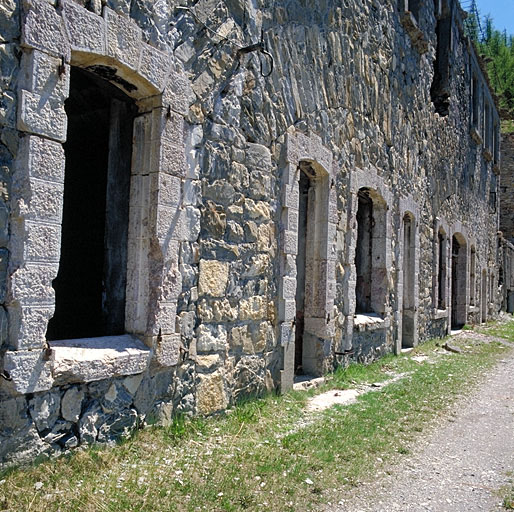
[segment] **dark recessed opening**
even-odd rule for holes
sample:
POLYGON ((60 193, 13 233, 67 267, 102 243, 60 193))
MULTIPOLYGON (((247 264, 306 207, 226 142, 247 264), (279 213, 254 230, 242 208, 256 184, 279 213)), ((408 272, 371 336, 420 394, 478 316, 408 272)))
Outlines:
POLYGON ((84 70, 72 67, 69 99, 64 103, 68 121, 67 141, 64 146, 66 160, 60 261, 58 274, 53 283, 55 291, 55 313, 48 326, 47 335, 48 340, 104 336, 124 333, 128 219, 132 136, 132 129, 136 108, 132 100, 110 83, 84 70))
POLYGON ((371 299, 372 269, 372 243, 374 222, 373 215, 373 203, 368 190, 364 188, 358 191, 357 228, 357 240, 355 256, 356 280, 356 314, 363 313, 372 312, 371 299))
POLYGON ((298 252, 296 260, 297 268, 296 308, 295 331, 295 373, 299 374, 303 374, 303 346, 305 311, 305 288, 306 282, 307 244, 307 235, 309 200, 309 191, 311 187, 311 181, 305 172, 301 171, 299 183, 299 213, 298 236, 298 252))

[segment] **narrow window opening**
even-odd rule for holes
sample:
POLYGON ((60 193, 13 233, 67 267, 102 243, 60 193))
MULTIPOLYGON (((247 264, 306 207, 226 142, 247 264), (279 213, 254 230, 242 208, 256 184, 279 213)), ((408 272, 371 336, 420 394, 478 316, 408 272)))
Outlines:
POLYGON ((471 123, 473 128, 478 131, 479 127, 479 103, 478 82, 477 77, 473 74, 472 85, 472 92, 471 90, 472 98, 472 116, 471 123))
POLYGON ((496 122, 494 123, 493 134, 493 150, 494 154, 493 157, 493 162, 496 167, 499 163, 499 155, 500 137, 498 123, 496 122))
POLYGON ((47 339, 54 340, 116 335, 125 333, 125 300, 129 193, 133 120, 137 111, 134 103, 117 88, 93 74, 78 68, 72 68, 69 99, 64 103, 68 121, 67 141, 64 145, 66 159, 60 260, 58 273, 53 285, 55 292, 55 313, 48 326, 47 339))
POLYGON ((490 139, 489 141, 490 133, 490 108, 488 103, 486 103, 484 107, 484 115, 483 130, 482 137, 485 149, 489 149, 490 145, 490 139))
POLYGON ((415 303, 414 299, 415 287, 415 234, 414 219, 410 214, 406 214, 403 219, 404 240, 403 251, 403 301, 402 324, 402 348, 414 346, 415 332, 415 303))
POLYGON ((450 65, 450 57, 452 41, 451 40, 451 17, 449 13, 445 13, 444 6, 440 16, 437 16, 438 9, 436 5, 436 15, 437 19, 436 32, 437 41, 436 50, 436 58, 434 62, 434 75, 431 90, 431 98, 437 113, 441 116, 447 116, 449 112, 450 85, 449 81, 450 75, 449 69, 450 65))
POLYGON ((417 21, 419 22, 419 14, 421 1, 419 0, 405 0, 406 8, 406 10, 410 11, 416 20, 417 21))

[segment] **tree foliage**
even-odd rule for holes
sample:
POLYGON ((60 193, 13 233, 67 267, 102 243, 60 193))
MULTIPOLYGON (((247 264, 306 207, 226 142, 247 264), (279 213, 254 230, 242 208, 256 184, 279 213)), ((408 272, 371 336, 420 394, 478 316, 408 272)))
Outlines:
POLYGON ((514 119, 514 36, 508 36, 506 31, 502 32, 495 29, 491 18, 486 18, 483 37, 479 38, 478 31, 471 32, 480 53, 486 63, 488 73, 491 85, 499 101, 500 112, 503 119, 514 119))

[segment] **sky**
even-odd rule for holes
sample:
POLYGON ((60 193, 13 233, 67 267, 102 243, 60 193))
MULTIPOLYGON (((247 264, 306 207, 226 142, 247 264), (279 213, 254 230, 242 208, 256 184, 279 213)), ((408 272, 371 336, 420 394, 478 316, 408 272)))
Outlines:
POLYGON ((495 28, 501 31, 506 29, 508 35, 514 35, 514 0, 477 0, 478 8, 482 16, 490 14, 493 20, 493 24, 495 28))

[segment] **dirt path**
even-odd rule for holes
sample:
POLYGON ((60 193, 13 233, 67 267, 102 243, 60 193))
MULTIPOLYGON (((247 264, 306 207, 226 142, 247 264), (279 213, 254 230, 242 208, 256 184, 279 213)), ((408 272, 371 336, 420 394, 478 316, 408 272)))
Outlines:
POLYGON ((446 415, 414 449, 413 454, 401 460, 401 464, 392 470, 390 474, 380 476, 378 480, 360 486, 350 495, 343 496, 337 506, 325 509, 332 512, 365 512, 416 511, 449 512, 500 511, 502 500, 496 492, 509 481, 508 473, 514 471, 514 354, 511 350, 505 357, 488 375, 473 394, 457 402, 450 413, 446 415))

